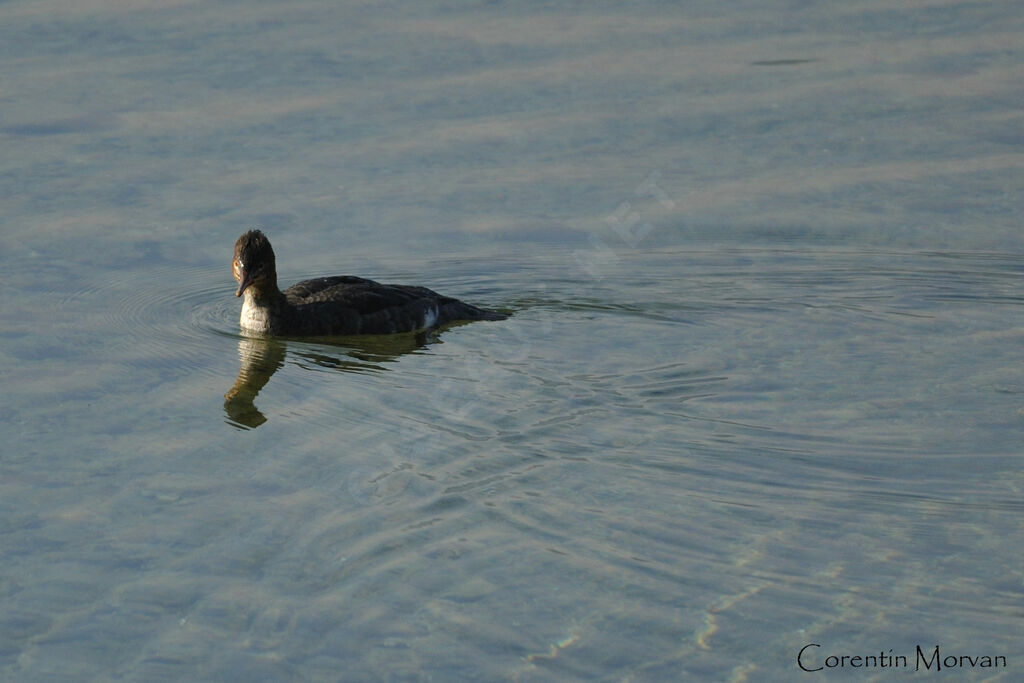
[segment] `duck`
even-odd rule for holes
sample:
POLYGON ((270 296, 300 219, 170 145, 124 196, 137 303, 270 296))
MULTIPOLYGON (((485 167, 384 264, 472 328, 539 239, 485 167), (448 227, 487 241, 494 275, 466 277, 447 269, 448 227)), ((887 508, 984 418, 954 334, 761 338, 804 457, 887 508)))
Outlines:
POLYGON ((244 296, 239 325, 245 333, 261 336, 289 336, 382 335, 425 331, 459 321, 504 320, 507 314, 478 307, 437 293, 427 287, 384 283, 356 276, 320 277, 299 282, 282 291, 278 288, 275 253, 267 237, 261 230, 250 230, 239 237, 235 244, 232 265, 233 276, 238 283, 236 297, 244 296))

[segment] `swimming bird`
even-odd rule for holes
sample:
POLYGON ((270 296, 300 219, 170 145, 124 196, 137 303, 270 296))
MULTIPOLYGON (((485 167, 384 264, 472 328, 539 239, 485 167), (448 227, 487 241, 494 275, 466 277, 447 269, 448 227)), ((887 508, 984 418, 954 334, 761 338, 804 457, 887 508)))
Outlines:
POLYGON ((483 309, 437 293, 425 287, 381 283, 356 276, 323 277, 298 282, 282 292, 278 287, 275 255, 268 239, 260 230, 252 230, 239 237, 235 244, 232 267, 234 278, 239 282, 236 297, 245 296, 240 317, 240 325, 247 333, 282 336, 383 334, 419 331, 442 326, 455 321, 502 320, 508 316, 499 312, 483 309))

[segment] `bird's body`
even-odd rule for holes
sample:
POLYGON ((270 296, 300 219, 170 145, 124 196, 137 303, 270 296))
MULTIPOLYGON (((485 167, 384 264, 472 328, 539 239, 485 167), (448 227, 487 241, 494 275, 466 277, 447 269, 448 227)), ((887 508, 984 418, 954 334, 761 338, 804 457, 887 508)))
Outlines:
POLYGON ((239 323, 247 333, 280 336, 386 334, 417 331, 465 320, 500 320, 508 317, 501 313, 479 308, 437 293, 425 287, 379 283, 372 280, 351 276, 322 277, 299 282, 282 292, 277 287, 275 254, 263 232, 253 230, 241 236, 236 243, 232 272, 240 284, 236 296, 245 296, 239 323))

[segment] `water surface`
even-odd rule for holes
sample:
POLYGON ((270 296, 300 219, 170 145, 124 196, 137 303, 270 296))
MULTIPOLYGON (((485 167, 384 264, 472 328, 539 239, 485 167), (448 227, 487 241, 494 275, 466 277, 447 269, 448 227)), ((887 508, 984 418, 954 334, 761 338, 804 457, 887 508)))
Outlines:
MULTIPOLYGON (((0 378, 0 678, 12 680, 793 680, 801 647, 821 643, 814 656, 902 654, 941 645, 943 654, 1007 656, 1006 669, 957 671, 968 680, 1016 680, 1022 619, 1020 434, 1024 417, 1024 257, 1018 200, 1023 179, 1020 14, 1013 3, 877 2, 831 7, 720 3, 548 7, 427 3, 89 3, 7 2, 0 9, 0 147, 0 378), (282 282, 339 273, 417 284, 512 314, 509 319, 383 339, 255 340, 240 335, 229 264, 234 238, 257 225, 274 241, 282 282)), ((845 669, 845 676, 884 679, 906 671, 845 669)))

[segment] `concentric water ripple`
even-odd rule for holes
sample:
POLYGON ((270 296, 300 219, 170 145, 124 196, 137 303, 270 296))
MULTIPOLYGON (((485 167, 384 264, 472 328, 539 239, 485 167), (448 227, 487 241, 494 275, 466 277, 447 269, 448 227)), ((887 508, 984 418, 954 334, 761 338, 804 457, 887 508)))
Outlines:
POLYGON ((223 344, 215 343, 217 338, 237 338, 237 303, 232 294, 230 282, 224 283, 224 268, 202 267, 161 266, 129 271, 116 271, 104 282, 87 286, 72 292, 61 302, 62 314, 72 316, 84 316, 86 327, 107 333, 102 340, 110 355, 126 362, 146 365, 161 364, 175 367, 182 371, 211 372, 223 344))
MULTIPOLYGON (((775 615, 793 600, 822 607, 793 610, 793 628, 815 628, 818 611, 829 614, 834 574, 874 572, 875 561, 914 541, 901 526, 879 532, 877 522, 923 511, 939 520, 1014 512, 1012 489, 977 477, 978 464, 999 472, 1013 466, 998 434, 977 424, 1015 425, 1014 375, 955 362, 964 349, 983 354, 992 369, 1013 367, 1001 313, 1011 305, 1019 264, 969 256, 749 249, 625 254, 597 280, 566 269, 564 253, 504 266, 499 279, 468 275, 441 261, 381 280, 426 282, 440 291, 516 310, 508 321, 457 326, 422 339, 248 339, 237 332, 238 301, 222 267, 152 268, 118 272, 100 285, 79 287, 56 301, 60 316, 82 323, 60 330, 61 341, 100 347, 91 357, 131 372, 106 392, 126 392, 150 412, 145 437, 133 435, 135 415, 109 422, 145 449, 156 449, 175 463, 124 453, 105 467, 133 472, 111 506, 116 535, 133 533, 132 512, 152 515, 148 537, 171 540, 176 563, 202 575, 213 562, 260 584, 287 584, 292 595, 314 596, 419 632, 400 639, 413 651, 506 636, 487 625, 529 618, 525 604, 553 604, 557 614, 515 660, 528 668, 570 647, 586 648, 602 627, 642 649, 652 633, 687 631, 686 656, 706 652, 749 611, 775 615), (807 552, 825 545, 828 562, 807 552), (965 298, 943 294, 950 281, 965 298), (851 543, 869 551, 850 556, 851 543)), ((190 599, 185 619, 210 623, 245 599, 218 594, 190 599)), ((73 266, 56 266, 46 273, 54 292, 77 276, 73 266)), ((266 589, 270 613, 302 601, 266 589)), ((248 605, 254 632, 270 617, 248 605)), ((97 479, 95 496, 107 496, 106 483, 97 479)), ((919 591, 912 575, 901 589, 919 591)), ((858 619, 840 612, 837 624, 858 619)))

